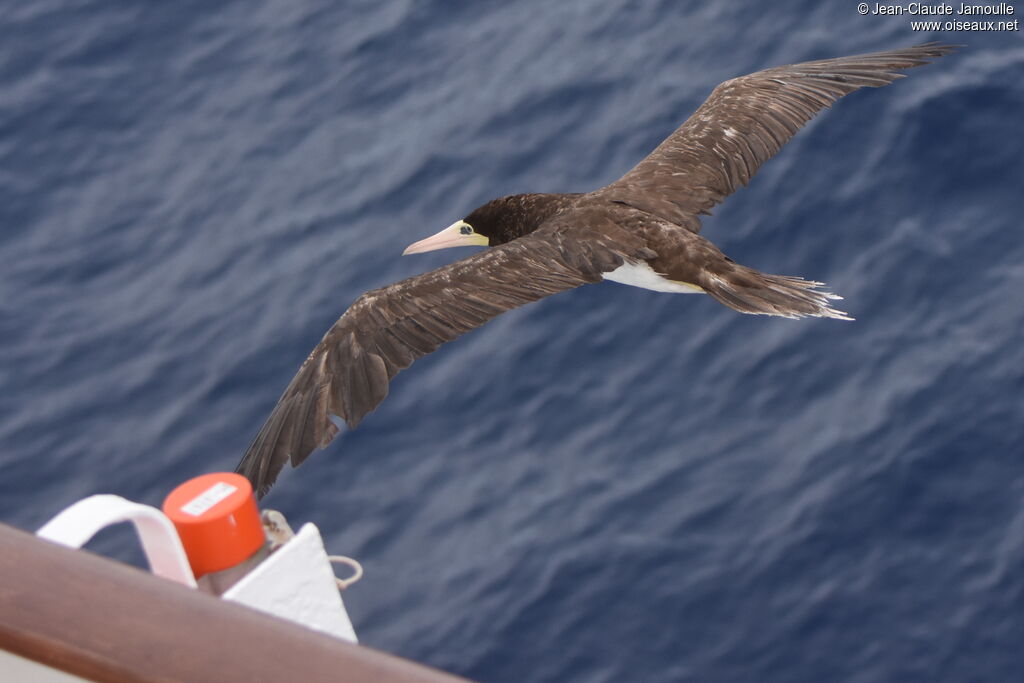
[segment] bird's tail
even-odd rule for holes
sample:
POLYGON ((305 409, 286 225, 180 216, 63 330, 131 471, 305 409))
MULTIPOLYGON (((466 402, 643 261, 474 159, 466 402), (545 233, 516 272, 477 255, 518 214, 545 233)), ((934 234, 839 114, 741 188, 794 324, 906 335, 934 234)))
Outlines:
POLYGON ((830 301, 843 299, 838 295, 819 289, 825 284, 796 277, 766 274, 735 263, 727 258, 726 267, 704 272, 702 285, 706 292, 721 303, 743 313, 781 316, 795 318, 810 316, 852 320, 845 312, 830 307, 830 301))

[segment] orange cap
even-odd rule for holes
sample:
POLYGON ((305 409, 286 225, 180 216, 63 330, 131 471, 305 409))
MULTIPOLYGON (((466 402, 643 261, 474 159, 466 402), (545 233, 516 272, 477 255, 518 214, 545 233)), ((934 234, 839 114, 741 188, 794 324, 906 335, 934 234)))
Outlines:
POLYGON ((163 511, 176 527, 196 578, 208 573, 230 568, 248 558, 264 544, 265 540, 262 524, 250 482, 243 476, 233 473, 213 473, 194 478, 180 485, 167 496, 163 504, 163 511))

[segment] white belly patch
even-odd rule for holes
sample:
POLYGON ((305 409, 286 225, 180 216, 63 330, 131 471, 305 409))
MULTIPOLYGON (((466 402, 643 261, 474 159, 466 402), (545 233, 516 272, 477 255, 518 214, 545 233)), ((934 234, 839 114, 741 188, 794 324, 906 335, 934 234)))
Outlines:
POLYGON ((627 261, 621 266, 612 271, 603 274, 603 279, 623 284, 638 287, 660 292, 677 293, 700 293, 704 291, 701 287, 688 283, 670 280, 654 271, 646 262, 631 262, 627 261))

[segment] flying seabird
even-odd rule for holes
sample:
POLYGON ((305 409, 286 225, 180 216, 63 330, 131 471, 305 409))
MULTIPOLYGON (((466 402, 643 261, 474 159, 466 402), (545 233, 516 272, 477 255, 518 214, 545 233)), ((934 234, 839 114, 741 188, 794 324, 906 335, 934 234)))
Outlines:
POLYGON ((315 449, 325 447, 339 431, 331 416, 341 417, 352 429, 387 396, 390 379, 420 357, 506 311, 559 292, 605 279, 662 292, 703 292, 739 312, 797 318, 807 316, 851 319, 829 305, 837 296, 819 288, 824 284, 797 277, 766 274, 734 262, 700 234, 700 217, 750 179, 811 117, 843 96, 862 87, 882 87, 903 76, 893 71, 915 67, 953 51, 954 47, 931 43, 910 48, 775 67, 721 83, 691 117, 624 176, 607 186, 586 194, 521 194, 494 199, 438 233, 407 247, 405 255, 467 244, 492 247, 450 265, 362 294, 328 331, 295 375, 237 467, 262 496, 269 488, 286 462, 298 467, 315 449))

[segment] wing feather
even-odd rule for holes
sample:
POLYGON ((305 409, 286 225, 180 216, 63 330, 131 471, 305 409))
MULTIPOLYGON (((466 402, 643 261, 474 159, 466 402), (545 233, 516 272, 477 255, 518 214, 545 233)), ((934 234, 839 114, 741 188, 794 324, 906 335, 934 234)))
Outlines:
POLYGON ((904 49, 816 61, 768 69, 720 83, 697 111, 640 163, 613 184, 592 193, 652 213, 698 233, 700 229, 700 217, 741 186, 745 186, 761 166, 820 111, 845 95, 863 87, 880 87, 904 76, 894 71, 919 66, 953 51, 956 47, 931 43, 904 49))
POLYGON ((418 358, 506 311, 555 293, 600 280, 601 274, 622 265, 623 258, 649 257, 652 253, 629 234, 609 232, 574 236, 556 225, 433 271, 363 294, 333 326, 302 365, 235 470, 247 476, 260 496, 267 491, 286 462, 298 466, 317 448, 325 447, 339 431, 330 416, 337 415, 353 428, 388 395, 388 381, 418 358))

